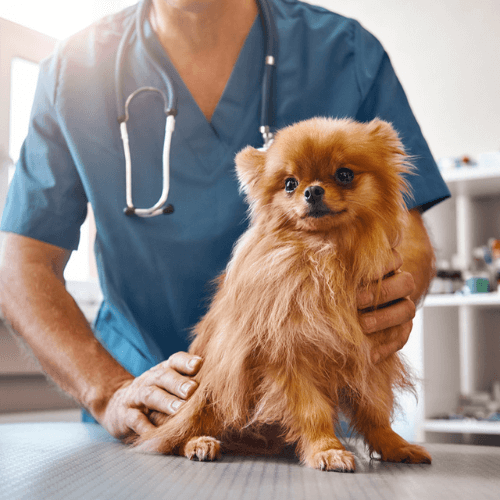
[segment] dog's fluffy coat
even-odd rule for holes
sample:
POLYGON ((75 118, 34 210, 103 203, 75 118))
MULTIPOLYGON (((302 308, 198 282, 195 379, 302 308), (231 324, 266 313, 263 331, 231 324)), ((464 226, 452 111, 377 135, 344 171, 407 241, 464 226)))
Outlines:
POLYGON ((238 178, 250 204, 251 226, 237 244, 225 273, 219 278, 218 289, 208 312, 196 327, 190 353, 201 356, 205 362, 196 377, 200 387, 175 415, 164 419, 154 432, 140 437, 135 444, 141 450, 181 454, 202 460, 212 460, 220 455, 220 444, 244 435, 248 443, 253 435, 262 445, 271 436, 285 443, 296 443, 299 456, 306 465, 320 469, 350 471, 355 469, 354 458, 337 439, 334 429, 340 410, 349 417, 353 428, 363 435, 371 452, 377 452, 383 460, 414 463, 430 463, 430 457, 424 449, 408 443, 390 429, 390 420, 394 405, 393 389, 412 387, 404 365, 396 353, 375 366, 371 361, 369 345, 360 327, 356 302, 357 291, 377 279, 401 239, 407 214, 403 196, 409 190, 403 176, 411 169, 398 136, 388 123, 378 120, 363 124, 352 121, 314 118, 281 130, 267 153, 247 147, 236 158, 238 178), (311 189, 316 189, 318 200, 311 200, 311 189))

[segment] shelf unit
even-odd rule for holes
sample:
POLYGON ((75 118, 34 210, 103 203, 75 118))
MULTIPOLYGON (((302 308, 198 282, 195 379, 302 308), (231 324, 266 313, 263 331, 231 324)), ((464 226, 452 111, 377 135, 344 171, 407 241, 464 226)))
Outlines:
POLYGON ((427 432, 464 434, 481 434, 496 435, 500 434, 499 427, 500 423, 496 422, 479 421, 466 419, 467 420, 449 420, 429 419, 424 422, 424 430, 427 432))
POLYGON ((461 295, 453 294, 431 295, 427 296, 424 303, 424 307, 435 307, 468 306, 491 307, 500 306, 500 292, 491 292, 493 293, 483 294, 461 295))
MULTIPOLYGON (((422 381, 419 388, 420 413, 416 421, 416 439, 427 442, 456 440, 456 433, 466 441, 472 435, 482 435, 484 443, 489 436, 500 439, 500 422, 440 419, 436 417, 455 412, 460 394, 469 395, 479 391, 491 391, 493 382, 500 379, 500 291, 486 294, 458 295, 430 295, 426 298, 415 322, 414 334, 420 337, 421 352, 416 369, 422 381)), ((500 169, 492 168, 471 167, 443 172, 443 176, 453 195, 451 199, 440 204, 424 215, 438 258, 450 260, 455 253, 466 267, 471 261, 472 249, 485 244, 490 237, 500 238, 500 169)))

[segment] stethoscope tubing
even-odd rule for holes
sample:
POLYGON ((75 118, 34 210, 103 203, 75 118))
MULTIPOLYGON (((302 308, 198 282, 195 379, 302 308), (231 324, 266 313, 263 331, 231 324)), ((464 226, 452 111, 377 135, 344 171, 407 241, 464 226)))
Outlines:
MULTIPOLYGON (((126 28, 119 45, 117 55, 115 69, 115 91, 118 114, 118 119, 125 160, 126 180, 126 207, 123 212, 127 215, 136 215, 140 217, 151 217, 162 214, 173 212, 173 205, 165 206, 168 196, 170 185, 170 157, 171 141, 175 125, 175 117, 177 113, 177 101, 175 89, 173 83, 157 58, 145 42, 144 25, 152 0, 142 0, 137 7, 138 12, 126 28), (127 126, 129 115, 128 109, 131 102, 141 92, 155 92, 160 94, 164 102, 164 112, 166 116, 165 135, 163 151, 162 192, 159 200, 150 208, 136 208, 133 203, 132 192, 132 165, 127 126), (123 97, 123 80, 122 76, 127 46, 131 42, 134 30, 145 49, 154 68, 164 81, 167 93, 153 87, 142 87, 133 92, 125 101, 123 97)), ((262 89, 261 120, 259 129, 263 137, 264 151, 272 144, 273 136, 270 126, 273 102, 272 95, 273 79, 276 68, 276 59, 278 40, 276 27, 268 0, 257 0, 260 15, 265 35, 265 59, 262 89)))
POLYGON ((120 131, 124 149, 126 173, 126 202, 127 206, 124 210, 126 215, 136 215, 142 217, 150 217, 167 213, 172 213, 173 209, 172 205, 164 206, 168 197, 170 182, 170 158, 171 140, 175 127, 175 116, 172 114, 168 114, 166 119, 164 144, 162 162, 163 166, 162 177, 162 192, 160 197, 156 204, 147 209, 135 208, 133 204, 132 193, 132 167, 127 126, 128 114, 128 105, 137 94, 146 91, 159 93, 167 103, 164 93, 158 89, 151 87, 142 87, 129 96, 125 105, 125 119, 120 122, 120 131))
POLYGON ((265 58, 264 73, 262 85, 261 116, 260 127, 260 131, 263 136, 264 144, 264 149, 267 149, 272 141, 272 133, 270 129, 271 118, 273 103, 272 95, 273 83, 273 79, 276 68, 276 57, 278 49, 278 37, 277 30, 270 6, 267 0, 257 0, 257 2, 263 26, 265 37, 265 58))

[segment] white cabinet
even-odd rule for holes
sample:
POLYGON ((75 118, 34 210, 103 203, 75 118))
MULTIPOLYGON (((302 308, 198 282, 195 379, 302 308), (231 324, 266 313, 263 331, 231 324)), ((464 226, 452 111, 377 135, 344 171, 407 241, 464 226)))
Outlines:
MULTIPOLYGON (((419 389, 419 414, 415 421, 416 439, 429 442, 464 439, 476 434, 482 436, 480 441, 500 440, 500 422, 494 422, 438 418, 456 412, 460 395, 469 395, 479 392, 491 392, 494 382, 500 380, 500 292, 470 295, 428 295, 416 319, 413 333, 423 353, 411 361, 422 380, 419 389)), ((489 238, 500 238, 500 168, 469 167, 444 173, 445 179, 454 197, 431 209, 424 217, 439 258, 449 260, 456 254, 463 263, 470 263, 473 248, 485 245, 489 238)))

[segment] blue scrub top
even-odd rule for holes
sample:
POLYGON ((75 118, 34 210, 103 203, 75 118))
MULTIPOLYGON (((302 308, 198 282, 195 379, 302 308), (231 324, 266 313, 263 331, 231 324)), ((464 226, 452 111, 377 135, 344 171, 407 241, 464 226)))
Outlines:
MULTIPOLYGON (((117 48, 125 27, 135 14, 135 6, 103 20, 61 43, 52 57, 42 62, 30 127, 11 186, 0 229, 25 235, 72 251, 78 247, 80 225, 86 216, 88 202, 92 204, 97 226, 95 249, 104 301, 95 325, 95 334, 120 363, 136 376, 176 351, 188 349, 190 330, 207 308, 212 287, 210 283, 226 266, 235 240, 247 228, 246 205, 240 196, 234 171, 234 155, 246 145, 261 146, 259 124, 264 52, 262 23, 256 19, 210 123, 204 117, 146 21, 146 43, 157 52, 178 93, 179 111, 172 143, 170 202, 175 206, 175 214, 145 219, 125 216, 125 165, 117 117, 114 75, 117 48)), ((278 128, 315 116, 350 117, 365 122, 377 116, 394 124, 408 152, 416 158, 417 174, 410 178, 414 196, 407 205, 427 208, 450 195, 440 175, 388 57, 380 43, 355 21, 296 0, 271 0, 279 35, 274 122, 278 128)), ((130 105, 129 133, 133 167, 133 196, 136 207, 150 207, 159 198, 162 184, 162 154, 165 120, 162 101, 154 94, 140 94, 130 105)), ((141 42, 134 36, 129 45, 123 71, 124 96, 145 85, 165 90, 163 79, 156 73, 141 42)))

